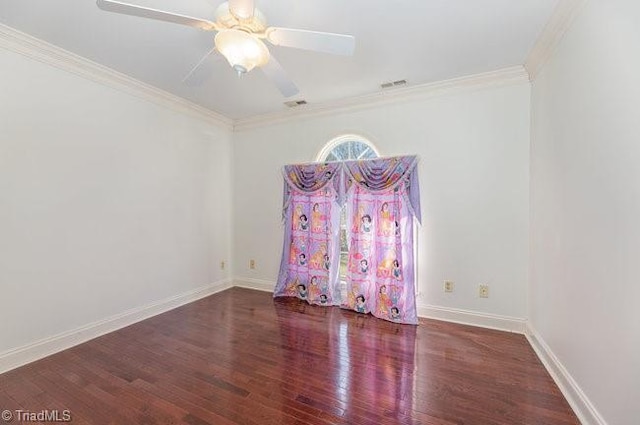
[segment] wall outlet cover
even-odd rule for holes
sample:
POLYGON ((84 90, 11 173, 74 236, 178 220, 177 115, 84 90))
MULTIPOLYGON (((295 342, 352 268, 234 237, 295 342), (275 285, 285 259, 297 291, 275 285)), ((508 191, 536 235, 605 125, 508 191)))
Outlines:
POLYGON ((447 292, 453 292, 455 284, 453 281, 445 280, 444 283, 444 291, 447 292))

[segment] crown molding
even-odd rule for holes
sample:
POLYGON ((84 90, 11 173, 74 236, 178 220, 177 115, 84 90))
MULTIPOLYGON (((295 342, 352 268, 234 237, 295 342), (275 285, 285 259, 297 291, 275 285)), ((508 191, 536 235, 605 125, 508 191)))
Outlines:
POLYGON ((259 127, 301 119, 358 111, 387 105, 424 99, 462 91, 473 90, 519 83, 529 83, 529 75, 523 66, 515 66, 494 71, 456 78, 447 80, 378 92, 371 94, 312 105, 307 105, 294 109, 247 118, 234 120, 234 131, 241 131, 259 127))
POLYGON ((536 42, 533 48, 526 59, 524 66, 528 73, 531 81, 534 81, 541 70, 551 57, 556 48, 585 4, 589 0, 559 0, 550 18, 536 42))
MULTIPOLYGON (((394 104, 419 100, 465 91, 529 82, 530 73, 521 65, 478 74, 401 88, 333 101, 252 117, 234 120, 172 94, 34 37, 0 23, 0 47, 98 83, 167 108, 199 118, 230 131, 239 131, 301 119, 358 111, 394 104)), ((571 2, 583 2, 587 0, 560 0, 571 2)))
POLYGON ((150 85, 51 44, 2 24, 0 24, 0 47, 14 52, 29 58, 66 71, 95 82, 170 109, 202 119, 230 131, 233 127, 233 120, 222 115, 188 101, 182 98, 150 85))

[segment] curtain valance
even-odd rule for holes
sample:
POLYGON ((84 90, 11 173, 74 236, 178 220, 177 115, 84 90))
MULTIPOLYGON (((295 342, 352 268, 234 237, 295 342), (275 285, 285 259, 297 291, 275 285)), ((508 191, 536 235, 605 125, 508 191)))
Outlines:
POLYGON ((284 182, 283 217, 290 204, 292 194, 294 190, 307 194, 313 194, 325 189, 330 186, 339 205, 343 205, 346 194, 354 184, 372 193, 378 193, 390 190, 397 190, 400 185, 404 186, 410 213, 421 223, 421 214, 417 166, 418 160, 417 156, 400 156, 385 158, 339 162, 332 162, 316 164, 300 164, 286 165, 283 170, 284 182))
POLYGON ((344 178, 345 185, 347 191, 354 184, 358 185, 362 188, 371 193, 379 193, 390 190, 397 191, 400 185, 404 185, 406 192, 409 209, 411 214, 421 223, 421 216, 418 177, 416 166, 418 162, 417 156, 401 156, 395 157, 353 161, 347 161, 342 164, 346 174, 344 178))
POLYGON ((328 162, 330 163, 308 164, 294 164, 284 166, 283 171, 284 180, 283 219, 291 202, 291 195, 296 191, 309 195, 315 194, 326 189, 332 189, 338 203, 342 205, 342 198, 340 195, 344 192, 341 190, 342 174, 342 164, 338 162, 328 162))
POLYGON ((302 164, 286 165, 284 168, 284 177, 287 183, 294 188, 306 193, 314 193, 322 189, 328 184, 333 181, 335 177, 341 169, 342 164, 338 162, 329 163, 313 164, 302 164))

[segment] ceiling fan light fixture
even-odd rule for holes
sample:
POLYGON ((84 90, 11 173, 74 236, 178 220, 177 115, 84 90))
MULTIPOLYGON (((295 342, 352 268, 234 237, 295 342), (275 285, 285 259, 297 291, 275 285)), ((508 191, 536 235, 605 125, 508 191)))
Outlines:
POLYGON ((191 70, 183 80, 183 84, 216 49, 240 76, 259 66, 267 77, 274 83, 285 98, 289 98, 299 93, 299 90, 276 59, 272 57, 263 39, 267 39, 273 45, 348 56, 352 55, 355 47, 355 38, 349 35, 276 27, 267 27, 265 17, 255 6, 255 0, 229 0, 223 3, 216 9, 216 22, 127 3, 121 0, 96 0, 98 8, 110 12, 179 24, 207 31, 216 31, 214 46, 191 70))
POLYGON ((240 75, 251 71, 254 67, 266 64, 269 60, 270 56, 269 51, 263 42, 246 31, 235 29, 226 29, 218 32, 215 37, 215 45, 217 49, 227 60, 232 68, 240 75))

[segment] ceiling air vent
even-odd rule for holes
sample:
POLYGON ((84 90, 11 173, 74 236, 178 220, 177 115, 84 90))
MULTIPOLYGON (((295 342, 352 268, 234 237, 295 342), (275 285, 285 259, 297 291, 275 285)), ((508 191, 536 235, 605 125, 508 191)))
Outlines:
POLYGON ((380 86, 383 89, 388 89, 390 88, 402 86, 407 84, 407 81, 404 79, 400 80, 396 80, 396 81, 382 83, 380 86))
POLYGON ((292 100, 294 101, 289 101, 283 103, 288 107, 292 108, 307 104, 306 100, 292 100))

